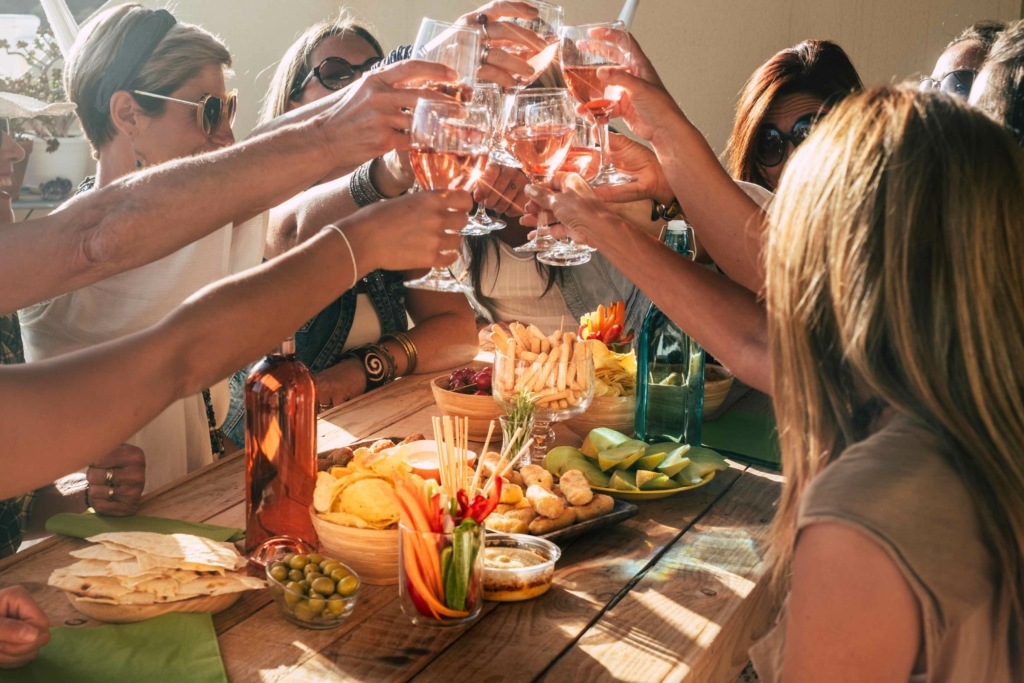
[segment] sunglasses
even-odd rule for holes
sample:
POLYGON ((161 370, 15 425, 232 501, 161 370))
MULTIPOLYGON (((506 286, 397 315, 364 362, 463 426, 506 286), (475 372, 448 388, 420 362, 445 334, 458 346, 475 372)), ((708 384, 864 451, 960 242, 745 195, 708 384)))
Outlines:
POLYGON ((308 84, 315 77, 324 88, 331 90, 339 90, 360 77, 382 61, 381 57, 376 56, 359 65, 352 65, 348 61, 338 57, 329 57, 325 59, 308 73, 304 79, 292 90, 291 99, 297 99, 308 84))
POLYGON ((758 132, 756 155, 757 162, 762 166, 768 168, 779 165, 786 158, 787 144, 791 143, 794 149, 806 140, 818 118, 816 114, 808 114, 796 121, 792 127, 788 135, 773 125, 762 126, 758 132))
POLYGON ((922 79, 920 83, 920 91, 937 90, 965 99, 969 97, 977 72, 973 70, 964 69, 950 72, 936 79, 928 77, 922 79))
POLYGON ((222 123, 226 120, 229 127, 233 124, 237 109, 237 90, 233 91, 223 98, 209 94, 205 95, 199 102, 178 99, 143 91, 131 90, 133 94, 139 95, 190 106, 197 108, 197 125, 204 135, 211 136, 218 131, 222 123))
POLYGON ((10 119, 5 117, 6 118, 0 118, 0 132, 4 133, 10 136, 11 134, 10 119))

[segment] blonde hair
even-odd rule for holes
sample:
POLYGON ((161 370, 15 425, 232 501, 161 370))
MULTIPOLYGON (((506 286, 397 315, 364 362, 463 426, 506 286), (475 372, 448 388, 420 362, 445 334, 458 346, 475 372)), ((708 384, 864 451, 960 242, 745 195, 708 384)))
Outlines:
MULTIPOLYGON (((111 141, 116 135, 109 111, 99 111, 94 104, 100 83, 126 37, 151 11, 134 2, 113 7, 97 14, 83 26, 66 60, 63 77, 65 90, 72 102, 77 103, 77 114, 84 132, 96 155, 102 146, 111 141)), ((137 76, 125 89, 138 90, 164 95, 171 94, 210 65, 218 65, 226 69, 231 66, 231 57, 227 48, 217 37, 194 24, 177 23, 167 32, 137 76)), ((136 97, 137 104, 149 115, 157 116, 163 113, 166 102, 154 98, 136 97)))
POLYGON ((950 446, 944 456, 964 480, 995 557, 999 596, 1011 607, 1011 643, 1024 636, 1024 605, 1021 593, 1024 559, 1024 182, 1024 157, 1004 129, 954 98, 895 86, 852 96, 836 107, 797 153, 784 175, 772 215, 767 250, 767 295, 774 398, 787 483, 774 524, 772 545, 776 578, 785 582, 795 543, 798 505, 809 483, 850 445, 868 436, 872 404, 887 405, 939 433, 950 446))
POLYGON ((313 52, 324 39, 333 36, 344 36, 350 33, 358 36, 370 44, 381 58, 385 56, 379 43, 369 30, 362 26, 346 11, 342 11, 337 19, 317 23, 305 30, 286 52, 279 63, 260 112, 259 124, 264 124, 288 112, 288 105, 293 99, 295 89, 306 77, 315 66, 309 61, 313 52))

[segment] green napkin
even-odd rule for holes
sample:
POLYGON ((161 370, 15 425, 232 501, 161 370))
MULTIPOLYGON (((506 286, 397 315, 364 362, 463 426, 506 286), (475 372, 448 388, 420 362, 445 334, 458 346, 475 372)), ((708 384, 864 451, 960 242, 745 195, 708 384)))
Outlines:
POLYGON ((140 531, 168 534, 181 533, 204 537, 212 540, 236 542, 245 537, 245 532, 241 529, 156 517, 139 516, 121 517, 102 516, 89 512, 79 514, 69 513, 60 513, 53 516, 46 522, 45 528, 50 533, 79 538, 88 538, 102 533, 140 531))
POLYGON ((57 627, 51 629, 51 642, 40 650, 38 659, 24 667, 5 671, 0 677, 6 683, 52 683, 58 681, 81 683, 112 683, 126 681, 137 683, 160 683, 168 681, 187 681, 191 683, 228 683, 211 617, 207 614, 171 613, 138 623, 92 627, 57 627))
POLYGON ((774 417, 743 410, 737 410, 725 414, 712 421, 704 422, 702 426, 702 440, 704 446, 717 450, 728 456, 777 469, 781 467, 781 458, 779 450, 776 423, 774 417))

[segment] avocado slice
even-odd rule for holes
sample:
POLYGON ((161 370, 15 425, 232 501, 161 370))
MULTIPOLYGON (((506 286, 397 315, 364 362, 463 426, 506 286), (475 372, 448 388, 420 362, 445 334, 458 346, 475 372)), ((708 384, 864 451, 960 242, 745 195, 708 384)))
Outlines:
POLYGON ((595 452, 595 457, 597 453, 608 450, 622 445, 632 439, 626 435, 608 428, 596 428, 590 432, 587 438, 595 452))
POLYGON ((691 465, 688 465, 682 469, 673 479, 679 486, 686 487, 694 486, 702 483, 702 478, 693 474, 691 470, 691 465))
POLYGON ((635 440, 630 440, 617 447, 598 453, 598 464, 602 471, 607 471, 613 468, 620 470, 627 470, 640 458, 644 455, 646 446, 643 442, 635 440))
POLYGON ((602 471, 593 461, 577 454, 578 455, 570 455, 561 465, 559 470, 556 474, 560 477, 566 472, 572 470, 576 470, 582 473, 587 479, 590 485, 594 487, 608 488, 610 481, 610 476, 602 471))
POLYGON ((633 472, 617 470, 612 475, 610 481, 611 488, 622 491, 638 491, 639 489, 636 484, 636 478, 633 472))
POLYGON ((688 451, 687 455, 691 462, 690 469, 691 473, 703 479, 712 471, 717 471, 729 469, 729 464, 720 454, 713 450, 702 446, 695 446, 688 451))
POLYGON ((547 470, 554 475, 558 475, 564 463, 571 457, 576 457, 583 458, 582 453, 576 448, 564 446, 554 448, 545 456, 544 465, 547 470))
POLYGON ((584 440, 579 450, 586 457, 596 459, 598 451, 591 441, 589 433, 588 435, 584 440))
POLYGON ((676 488, 679 486, 670 479, 667 475, 647 470, 636 470, 635 482, 640 490, 656 490, 666 488, 676 488))
POLYGON ((657 471, 671 477, 675 476, 685 467, 691 463, 688 455, 691 450, 689 445, 684 444, 671 451, 666 457, 657 467, 657 471))
POLYGON ((672 450, 679 448, 680 444, 673 442, 665 442, 657 444, 648 445, 645 450, 645 454, 635 464, 637 470, 648 470, 653 471, 661 464, 672 450))

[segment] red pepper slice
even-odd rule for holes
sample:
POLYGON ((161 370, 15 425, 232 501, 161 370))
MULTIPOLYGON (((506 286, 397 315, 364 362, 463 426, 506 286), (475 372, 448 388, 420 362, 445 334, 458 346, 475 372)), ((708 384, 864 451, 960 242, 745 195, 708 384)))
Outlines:
POLYGON ((612 343, 622 331, 622 326, 617 324, 612 324, 605 332, 602 338, 602 340, 606 345, 612 343))
POLYGON ((496 478, 493 492, 489 498, 478 495, 469 506, 464 518, 473 518, 478 524, 483 525, 484 521, 495 509, 500 502, 502 483, 501 478, 496 478))

